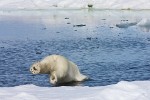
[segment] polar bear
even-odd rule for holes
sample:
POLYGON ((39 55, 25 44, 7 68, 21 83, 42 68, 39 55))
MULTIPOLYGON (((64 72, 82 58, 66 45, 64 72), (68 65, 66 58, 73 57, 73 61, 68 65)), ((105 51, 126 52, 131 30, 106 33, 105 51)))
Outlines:
POLYGON ((55 85, 57 84, 70 82, 75 81, 83 81, 87 79, 88 79, 88 77, 80 73, 80 72, 76 64, 71 61, 70 61, 64 57, 60 55, 51 55, 46 57, 40 61, 33 64, 30 69, 31 73, 36 74, 49 74, 50 76, 50 83, 55 85))

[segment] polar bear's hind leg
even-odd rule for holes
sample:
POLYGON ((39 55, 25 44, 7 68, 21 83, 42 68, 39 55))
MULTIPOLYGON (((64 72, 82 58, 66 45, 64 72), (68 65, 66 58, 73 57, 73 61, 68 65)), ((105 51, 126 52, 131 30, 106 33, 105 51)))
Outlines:
POLYGON ((76 81, 80 81, 78 82, 83 81, 90 79, 88 77, 82 74, 80 74, 76 77, 76 81))
POLYGON ((70 72, 70 76, 72 76, 72 80, 74 76, 75 77, 73 81, 78 81, 79 82, 84 81, 88 79, 88 77, 80 73, 80 72, 77 65, 71 61, 69 61, 70 67, 72 70, 72 72, 70 72), (73 74, 72 75, 72 73, 73 73, 73 74))

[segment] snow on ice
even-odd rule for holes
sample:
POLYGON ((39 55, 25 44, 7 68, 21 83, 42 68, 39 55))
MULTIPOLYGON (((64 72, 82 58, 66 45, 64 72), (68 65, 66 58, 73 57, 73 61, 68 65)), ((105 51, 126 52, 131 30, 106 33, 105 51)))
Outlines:
POLYGON ((43 9, 60 8, 78 9, 91 7, 95 9, 129 9, 127 10, 134 9, 150 9, 150 0, 0 0, 0 9, 43 9))
POLYGON ((54 87, 40 87, 33 85, 25 85, 13 87, 1 87, 0 90, 0 100, 149 100, 150 98, 150 81, 136 81, 132 82, 122 81, 116 84, 105 86, 92 87, 84 86, 78 86, 72 87, 68 86, 54 87))

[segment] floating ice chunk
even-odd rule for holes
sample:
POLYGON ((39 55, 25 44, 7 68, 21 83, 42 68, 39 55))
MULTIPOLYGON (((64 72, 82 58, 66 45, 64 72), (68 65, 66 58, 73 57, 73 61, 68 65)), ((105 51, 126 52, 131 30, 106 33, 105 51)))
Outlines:
POLYGON ((145 19, 147 18, 143 19, 136 25, 143 27, 150 27, 150 19, 145 19))
POLYGON ((150 30, 150 19, 142 19, 137 25, 139 26, 141 30, 145 32, 149 32, 150 30))
POLYGON ((121 28, 127 28, 133 26, 137 24, 137 22, 132 22, 130 23, 124 23, 116 24, 116 27, 121 28))

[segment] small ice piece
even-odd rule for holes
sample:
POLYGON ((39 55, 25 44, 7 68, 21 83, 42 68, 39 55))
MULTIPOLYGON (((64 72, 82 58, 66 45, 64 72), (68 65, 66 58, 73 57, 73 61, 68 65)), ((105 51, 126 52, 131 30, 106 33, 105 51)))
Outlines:
POLYGON ((84 24, 80 24, 76 25, 73 25, 73 27, 82 27, 87 25, 84 24))
POLYGON ((140 28, 141 30, 145 32, 149 32, 150 30, 150 19, 145 19, 147 18, 143 19, 137 24, 140 28))
POLYGON ((136 25, 143 27, 150 27, 150 19, 145 19, 147 18, 143 19, 136 25))
POLYGON ((116 24, 116 27, 121 28, 127 28, 133 26, 137 24, 137 22, 132 22, 130 23, 124 23, 116 24))

